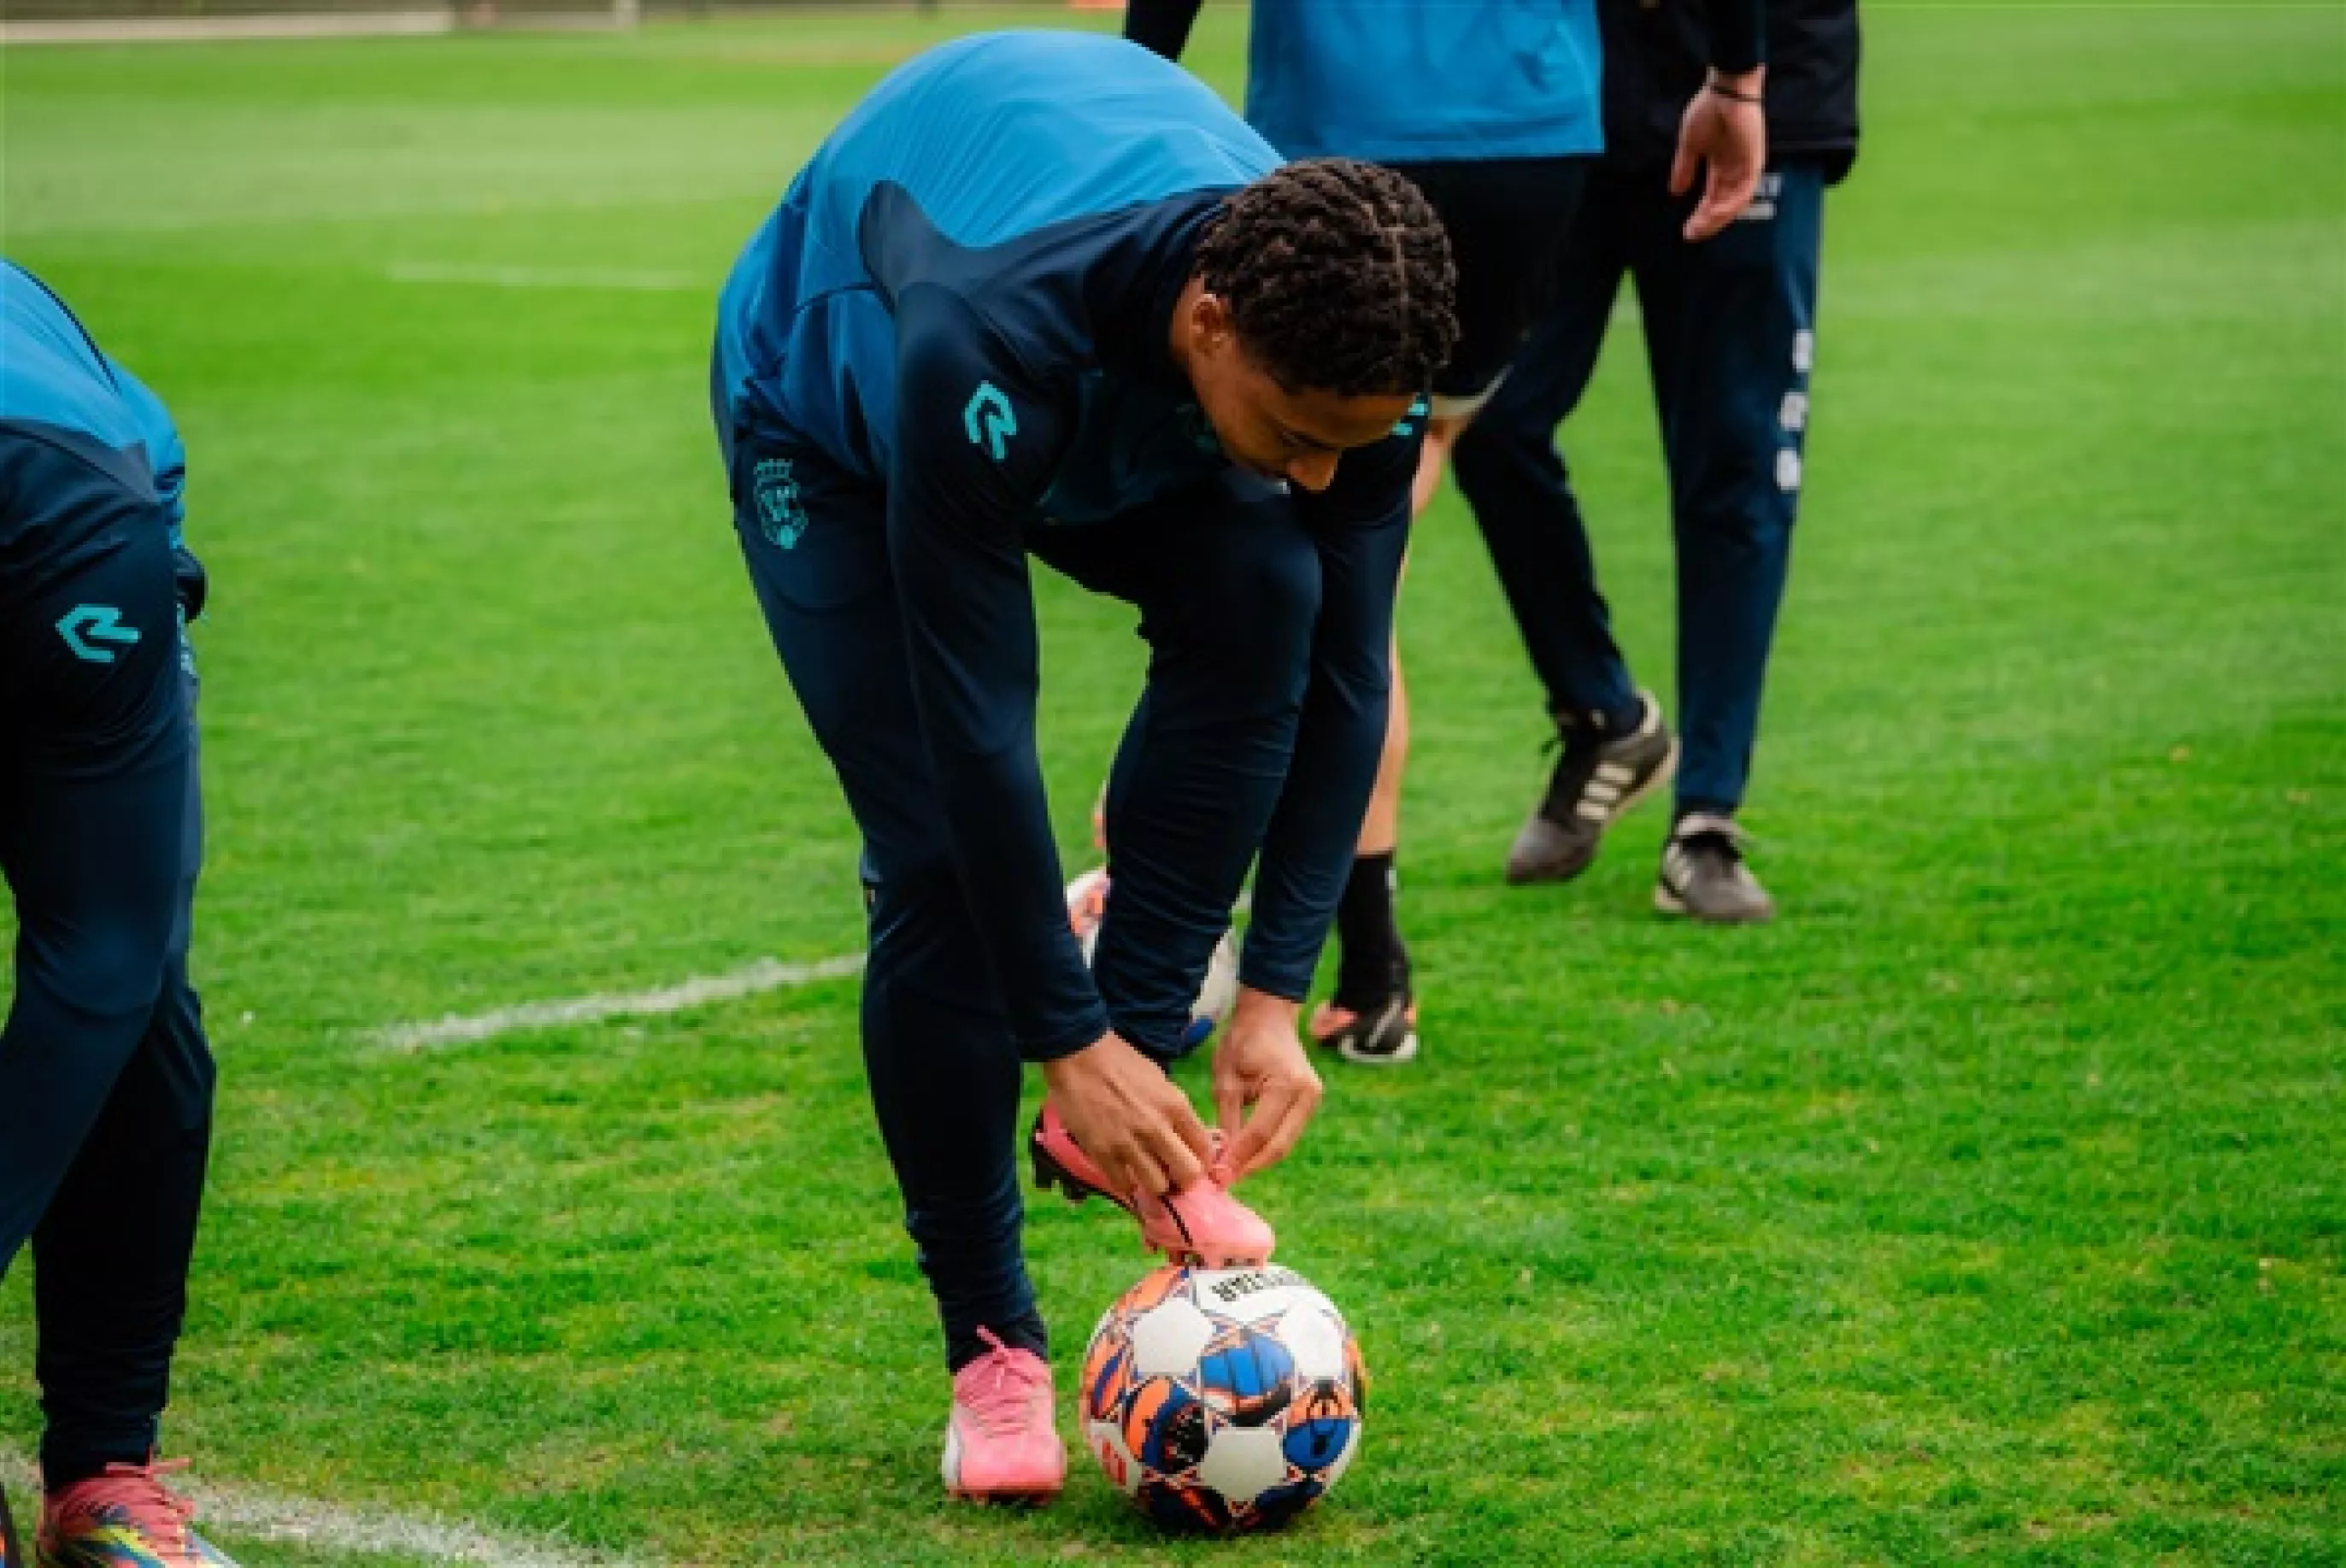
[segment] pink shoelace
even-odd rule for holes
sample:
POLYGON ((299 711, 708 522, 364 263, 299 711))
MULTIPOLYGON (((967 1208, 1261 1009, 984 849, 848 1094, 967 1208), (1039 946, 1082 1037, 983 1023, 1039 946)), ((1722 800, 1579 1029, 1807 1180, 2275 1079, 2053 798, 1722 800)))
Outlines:
POLYGON ((166 1551, 188 1552, 188 1533, 198 1511, 196 1503, 166 1489, 161 1478, 186 1469, 190 1461, 181 1459, 142 1465, 109 1464, 103 1475, 70 1485, 60 1495, 59 1522, 78 1516, 100 1522, 118 1513, 166 1551))
POLYGON ((964 1367, 954 1379, 956 1400, 988 1436, 1015 1435, 1035 1420, 1038 1403, 1047 1410, 1050 1382, 1047 1368, 1039 1357, 1010 1349, 988 1329, 979 1328, 979 1335, 992 1349, 987 1354, 964 1367))

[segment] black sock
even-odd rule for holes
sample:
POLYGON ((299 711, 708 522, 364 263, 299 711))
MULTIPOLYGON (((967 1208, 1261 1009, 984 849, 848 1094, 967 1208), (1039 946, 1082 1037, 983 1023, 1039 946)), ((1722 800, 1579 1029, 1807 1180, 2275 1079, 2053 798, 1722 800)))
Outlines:
POLYGON ((66 1446, 56 1440, 45 1440, 38 1460, 43 1492, 55 1492, 79 1482, 102 1477, 109 1467, 117 1464, 138 1466, 152 1462, 157 1451, 154 1441, 140 1447, 121 1443, 94 1447, 66 1446))
POLYGON ((1337 926, 1341 948, 1336 1003, 1358 1012, 1375 1005, 1390 996, 1397 984, 1408 988, 1408 954, 1397 924, 1394 905, 1394 851, 1356 856, 1337 909, 1337 926))

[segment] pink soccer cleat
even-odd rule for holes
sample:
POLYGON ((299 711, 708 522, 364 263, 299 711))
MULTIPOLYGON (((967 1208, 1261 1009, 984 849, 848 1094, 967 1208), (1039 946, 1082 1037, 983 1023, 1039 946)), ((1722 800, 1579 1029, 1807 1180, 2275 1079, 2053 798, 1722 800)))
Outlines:
POLYGON ((1066 1451, 1055 1425, 1053 1384, 1049 1365, 1032 1351, 1007 1347, 988 1329, 978 1332, 994 1349, 954 1375, 954 1392, 941 1466, 944 1484, 952 1496, 981 1502, 1047 1502, 1061 1491, 1066 1472, 1066 1451))
POLYGON ((1216 1269, 1267 1263, 1275 1246, 1275 1233, 1266 1222, 1209 1176, 1180 1192, 1161 1197, 1145 1194, 1121 1195, 1110 1189, 1107 1176, 1076 1144, 1047 1100, 1030 1132, 1029 1151, 1037 1187, 1060 1190, 1072 1203, 1097 1195, 1119 1205, 1139 1219, 1145 1246, 1164 1253, 1171 1260, 1216 1269))
POLYGON ((40 1568, 236 1568, 230 1557, 195 1533, 192 1524, 196 1505, 166 1489, 161 1478, 185 1466, 185 1461, 142 1465, 111 1464, 103 1475, 65 1486, 46 1497, 35 1548, 40 1568))

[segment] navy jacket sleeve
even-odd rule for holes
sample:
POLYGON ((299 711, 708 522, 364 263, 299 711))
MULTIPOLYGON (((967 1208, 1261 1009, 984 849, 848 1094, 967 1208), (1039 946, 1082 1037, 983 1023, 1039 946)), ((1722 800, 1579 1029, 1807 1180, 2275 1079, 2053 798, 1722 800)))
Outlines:
POLYGON ((108 357, 106 362, 124 402, 137 423, 154 474, 158 494, 168 513, 175 545, 179 544, 184 524, 183 493, 186 472, 185 450, 177 427, 160 399, 121 363, 108 357))
POLYGON ((1766 59, 1766 20, 1764 0, 1708 0, 1709 66, 1725 73, 1739 74, 1759 67, 1766 59))
POLYGON ((1391 439, 1345 454, 1327 492, 1299 495, 1297 505, 1319 545, 1322 575, 1321 604, 1294 755, 1258 862, 1252 915, 1239 972, 1243 984, 1298 1002, 1307 992, 1352 861, 1382 754, 1388 716, 1394 604, 1410 526, 1410 497, 1424 423, 1421 404, 1391 439))
POLYGON ((1025 1060, 1051 1060, 1090 1045, 1109 1029, 1106 1012, 1070 928, 1034 735, 1039 674, 1038 639, 1022 530, 1064 440, 1061 414, 963 302, 938 289, 914 287, 897 300, 898 396, 887 514, 889 548, 902 605, 913 690, 955 863, 1025 1060))
POLYGON ((186 456, 180 435, 162 400, 118 361, 108 356, 105 361, 119 393, 138 425, 153 475, 158 496, 166 512, 175 559, 175 578, 178 600, 187 617, 193 620, 202 613, 209 595, 209 575, 184 541, 186 456))
POLYGON ((1123 36, 1171 61, 1178 61, 1202 4, 1202 0, 1128 0, 1123 36))

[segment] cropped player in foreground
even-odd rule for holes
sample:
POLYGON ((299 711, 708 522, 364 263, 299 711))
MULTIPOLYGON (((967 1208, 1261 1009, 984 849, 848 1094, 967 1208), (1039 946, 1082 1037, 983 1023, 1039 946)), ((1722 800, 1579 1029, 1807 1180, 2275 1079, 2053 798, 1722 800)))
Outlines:
MULTIPOLYGON (((1501 384, 1561 262, 1590 171, 1604 146, 1597 0, 1447 0, 1442 5, 1397 5, 1389 0, 1256 0, 1251 8, 1247 119, 1286 155, 1372 158, 1400 171, 1425 192, 1451 237, 1459 274, 1460 344, 1433 385, 1433 415, 1413 494, 1415 512, 1430 504, 1453 443, 1501 384)), ((1409 747, 1408 707, 1395 651, 1395 690, 1381 767, 1336 921, 1341 952, 1334 996, 1312 1013, 1311 1036, 1349 1060, 1373 1065, 1408 1062, 1420 1048, 1413 971, 1394 907, 1401 795, 1409 747)), ((1707 0, 1714 83, 1723 91, 1686 119, 1674 180, 1684 188, 1708 170, 1688 231, 1708 237, 1744 209, 1760 170, 1761 0, 1707 0)), ((1129 0, 1126 35, 1172 58, 1181 52, 1202 0, 1129 0)), ((1640 788, 1611 802, 1617 812, 1665 779, 1676 751, 1650 700, 1627 721, 1647 770, 1640 788)))
POLYGON ((1427 387, 1454 342, 1452 263, 1440 224, 1413 186, 1380 168, 1341 160, 1289 166, 1195 79, 1127 43, 1078 35, 1016 32, 969 38, 923 55, 885 80, 820 148, 736 265, 721 300, 712 393, 742 547, 779 655, 860 826, 871 945, 862 1025, 875 1106, 956 1373, 944 1474, 957 1495, 1047 1498, 1063 1481, 1044 1329, 1022 1257, 1015 1122, 1023 1062, 1043 1066, 1049 1101, 1032 1138, 1038 1177, 1131 1207, 1151 1246, 1219 1265, 1267 1257, 1271 1232, 1225 1189, 1291 1149, 1321 1094, 1295 1024, 1347 869, 1385 729, 1391 618, 1427 387), (1115 891, 1088 969, 1070 928, 1034 741, 1039 659, 1028 556, 1139 608, 1150 671, 1112 773, 1107 808, 1115 891), (1219 1144, 1168 1077, 1211 951, 1259 852, 1240 1000, 1213 1064, 1219 1144))
POLYGON ((199 845, 193 672, 182 626, 203 604, 204 574, 180 545, 184 456, 173 423, 152 393, 104 354, 65 306, 28 272, 0 261, 0 857, 18 921, 14 1000, 0 1034, 0 1276, 31 1240, 45 1428, 40 1454, 45 1493, 32 1547, 40 1568, 220 1568, 230 1561, 191 1531, 192 1506, 166 1489, 155 1453, 181 1321, 209 1144, 215 1069, 187 968, 199 845))

